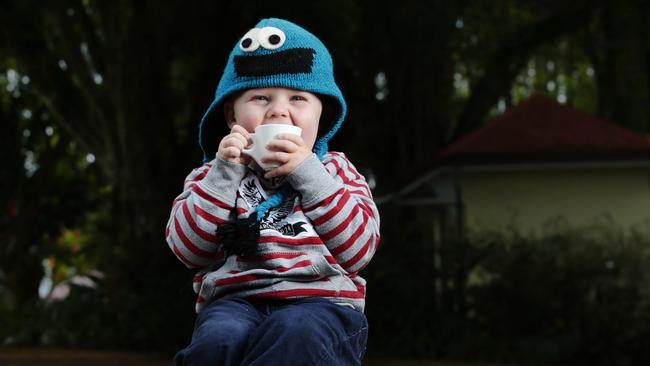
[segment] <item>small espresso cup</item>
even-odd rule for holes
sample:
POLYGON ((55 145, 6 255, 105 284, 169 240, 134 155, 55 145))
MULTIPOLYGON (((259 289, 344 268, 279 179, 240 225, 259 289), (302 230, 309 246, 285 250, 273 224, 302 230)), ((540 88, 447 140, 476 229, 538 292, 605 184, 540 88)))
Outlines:
POLYGON ((262 156, 271 153, 266 149, 266 145, 272 140, 275 139, 278 134, 286 133, 301 136, 301 128, 293 125, 277 124, 266 124, 257 126, 254 133, 250 134, 252 145, 248 148, 243 150, 243 152, 253 158, 260 167, 266 171, 271 170, 279 166, 279 164, 272 162, 262 162, 261 160, 262 156))

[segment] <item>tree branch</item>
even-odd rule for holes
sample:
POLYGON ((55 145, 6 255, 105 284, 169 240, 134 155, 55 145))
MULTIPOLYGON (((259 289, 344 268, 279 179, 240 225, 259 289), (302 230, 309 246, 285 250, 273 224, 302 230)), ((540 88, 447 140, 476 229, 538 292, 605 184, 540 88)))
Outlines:
POLYGON ((520 70, 526 63, 531 54, 538 46, 551 41, 560 36, 579 30, 587 24, 599 2, 589 1, 572 2, 558 9, 561 13, 549 15, 548 17, 515 30, 508 39, 504 40, 503 47, 496 51, 487 63, 482 77, 474 84, 470 96, 459 117, 456 129, 452 135, 452 141, 469 132, 481 124, 492 106, 509 91, 512 84, 520 70))

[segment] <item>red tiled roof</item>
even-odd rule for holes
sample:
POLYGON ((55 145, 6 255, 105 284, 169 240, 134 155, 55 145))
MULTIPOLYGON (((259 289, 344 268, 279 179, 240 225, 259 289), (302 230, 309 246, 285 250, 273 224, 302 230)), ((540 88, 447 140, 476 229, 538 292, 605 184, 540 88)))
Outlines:
POLYGON ((624 160, 650 159, 650 136, 632 131, 608 122, 578 110, 560 104, 540 94, 536 94, 499 116, 489 121, 473 132, 466 135, 439 153, 437 159, 439 164, 481 164, 570 161, 624 160))

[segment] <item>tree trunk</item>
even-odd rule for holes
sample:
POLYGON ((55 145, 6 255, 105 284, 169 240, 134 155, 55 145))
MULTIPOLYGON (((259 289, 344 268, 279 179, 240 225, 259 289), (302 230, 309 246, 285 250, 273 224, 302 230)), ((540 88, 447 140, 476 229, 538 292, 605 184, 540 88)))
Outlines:
POLYGON ((594 34, 592 40, 594 50, 590 53, 594 59, 598 86, 600 115, 608 120, 640 132, 650 132, 650 87, 648 73, 650 66, 650 49, 647 38, 649 27, 648 17, 650 13, 648 3, 632 0, 623 0, 615 2, 607 2, 600 15, 600 34, 594 34))

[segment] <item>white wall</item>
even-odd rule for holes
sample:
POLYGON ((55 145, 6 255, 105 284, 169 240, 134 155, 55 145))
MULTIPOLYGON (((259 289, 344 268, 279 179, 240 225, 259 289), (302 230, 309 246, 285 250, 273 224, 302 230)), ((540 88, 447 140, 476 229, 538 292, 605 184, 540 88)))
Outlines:
POLYGON ((466 227, 471 230, 494 229, 500 230, 515 222, 520 230, 526 232, 533 230, 539 232, 544 222, 561 215, 574 225, 587 225, 603 219, 608 215, 618 224, 625 228, 634 227, 644 230, 648 230, 647 224, 650 219, 650 171, 646 168, 581 168, 569 170, 562 169, 494 172, 463 172, 461 181, 462 197, 466 210, 466 227))

